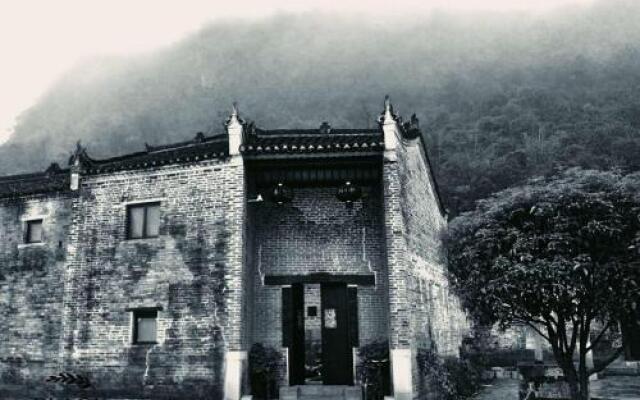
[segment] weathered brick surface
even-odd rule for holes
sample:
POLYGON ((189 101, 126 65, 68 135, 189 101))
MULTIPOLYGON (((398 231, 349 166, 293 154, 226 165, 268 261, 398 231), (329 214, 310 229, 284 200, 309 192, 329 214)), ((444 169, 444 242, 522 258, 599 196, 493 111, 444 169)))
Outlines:
POLYGON ((415 357, 419 348, 432 348, 444 356, 458 356, 462 339, 468 330, 468 322, 457 297, 450 292, 445 274, 446 262, 443 252, 441 236, 446 226, 446 217, 442 215, 422 145, 419 139, 411 142, 401 141, 396 151, 397 161, 386 161, 384 169, 387 240, 390 275, 390 303, 391 315, 398 314, 391 318, 391 348, 412 348, 414 379, 414 395, 421 397, 428 388, 422 387, 415 357))
POLYGON ((405 235, 405 223, 402 217, 401 179, 398 163, 385 161, 383 168, 384 204, 386 252, 388 270, 389 322, 389 344, 392 349, 409 347, 411 342, 410 330, 409 300, 407 296, 407 243, 405 235))
POLYGON ((360 346, 376 339, 389 339, 391 349, 412 349, 414 358, 419 347, 434 347, 443 355, 456 355, 467 322, 456 298, 448 292, 440 236, 447 224, 439 209, 421 144, 401 142, 391 158, 379 162, 383 178, 362 188, 364 196, 350 208, 336 199, 336 186, 308 185, 296 188, 293 202, 280 206, 270 201, 246 203, 247 178, 241 156, 200 162, 172 162, 168 165, 82 176, 79 192, 0 200, 0 387, 40 387, 46 375, 63 371, 88 375, 94 385, 91 395, 160 398, 222 398, 225 351, 244 351, 257 341, 280 349, 282 344, 281 287, 264 285, 264 275, 345 274, 375 274, 376 286, 358 286, 360 346), (127 204, 146 201, 160 201, 160 235, 156 238, 128 240, 126 236, 127 204), (157 344, 132 345, 132 308, 159 307, 157 344), (25 218, 44 217, 45 244, 22 246, 25 218))
POLYGON ((32 388, 31 394, 42 394, 45 377, 57 369, 60 361, 59 346, 61 337, 62 289, 63 266, 66 258, 66 234, 69 227, 70 199, 63 195, 50 195, 0 200, 0 374, 0 382, 15 386, 19 392, 25 393, 28 386, 32 388), (26 219, 37 219, 43 219, 43 244, 24 244, 26 219))
POLYGON ((224 350, 242 349, 242 283, 244 184, 242 164, 221 163, 191 165, 87 177, 83 179, 81 191, 72 208, 74 219, 70 235, 70 259, 67 265, 65 288, 64 369, 88 373, 106 396, 124 392, 129 395, 172 396, 195 398, 220 398, 224 350), (161 217, 160 234, 158 238, 126 240, 126 206, 129 201, 160 200, 161 217), (158 343, 154 345, 131 345, 131 313, 125 309, 143 306, 162 306, 158 319, 158 343))
POLYGON ((251 206, 250 229, 255 234, 252 258, 253 281, 254 285, 253 342, 260 342, 280 349, 282 344, 281 319, 281 286, 264 286, 262 278, 266 275, 299 275, 322 272, 337 274, 376 274, 376 287, 358 286, 360 337, 361 345, 376 339, 386 338, 388 322, 386 265, 384 257, 384 230, 382 208, 381 188, 376 185, 364 188, 364 198, 348 208, 336 198, 337 187, 295 188, 295 199, 289 204, 279 205, 269 202, 258 203, 251 206))

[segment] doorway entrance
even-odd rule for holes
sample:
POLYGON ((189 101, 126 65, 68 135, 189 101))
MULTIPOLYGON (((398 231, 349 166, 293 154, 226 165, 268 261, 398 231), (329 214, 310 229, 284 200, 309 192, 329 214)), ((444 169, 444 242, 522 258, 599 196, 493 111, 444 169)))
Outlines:
POLYGON ((289 385, 319 384, 330 385, 353 385, 353 362, 352 347, 358 347, 357 287, 349 287, 344 282, 328 282, 324 283, 296 283, 282 289, 283 299, 283 338, 289 350, 289 385))

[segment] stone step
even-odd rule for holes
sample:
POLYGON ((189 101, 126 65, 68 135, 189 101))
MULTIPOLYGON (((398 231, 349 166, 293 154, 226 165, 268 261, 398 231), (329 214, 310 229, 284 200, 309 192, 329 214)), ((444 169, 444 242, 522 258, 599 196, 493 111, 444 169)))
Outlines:
POLYGON ((330 395, 325 396, 321 395, 304 395, 297 398, 300 400, 324 400, 339 399, 343 399, 343 397, 338 397, 330 395))
POLYGON ((299 385, 301 386, 283 387, 280 388, 280 400, 328 400, 332 399, 337 400, 360 400, 362 395, 361 388, 358 386, 334 385, 299 385))

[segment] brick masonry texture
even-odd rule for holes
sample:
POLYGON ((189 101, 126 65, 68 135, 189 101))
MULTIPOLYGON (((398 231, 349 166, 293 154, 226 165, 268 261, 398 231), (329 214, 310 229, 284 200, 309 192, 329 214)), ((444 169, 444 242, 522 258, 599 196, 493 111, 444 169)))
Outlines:
MULTIPOLYGON (((402 142, 384 162, 381 152, 366 155, 368 168, 378 168, 382 178, 362 186, 363 196, 350 207, 336 199, 336 183, 294 185, 295 198, 288 204, 246 201, 254 177, 248 176, 241 156, 203 159, 196 157, 104 173, 81 174, 79 191, 0 198, 0 396, 75 398, 82 394, 76 389, 44 383, 46 376, 63 372, 86 375, 93 384, 89 397, 221 399, 223 390, 226 352, 245 351, 258 342, 282 350, 281 286, 264 285, 265 275, 304 275, 313 273, 375 275, 374 286, 358 286, 359 346, 377 339, 388 339, 392 349, 411 349, 414 359, 418 348, 434 348, 444 356, 455 356, 468 324, 457 299, 448 290, 440 234, 446 226, 420 142, 402 142), (152 201, 161 203, 159 237, 129 240, 127 236, 127 205, 152 201), (132 344, 133 309, 158 308, 156 344, 132 344), (40 244, 23 244, 27 219, 44 219, 44 241, 40 244)), ((425 393, 414 367, 414 394, 425 393)), ((286 365, 282 365, 282 383, 286 383, 286 365)), ((345 171, 352 166, 342 158, 345 171)), ((164 153, 159 150, 152 155, 159 158, 164 153)))
MULTIPOLYGON (((44 382, 45 376, 57 370, 60 361, 59 348, 61 340, 62 293, 61 287, 64 264, 66 257, 66 238, 70 220, 70 197, 52 195, 5 199, 0 202, 0 382, 23 393, 32 382, 44 382), (43 219, 43 243, 24 245, 26 219, 43 219)), ((34 389, 33 394, 39 393, 34 389)))
POLYGON ((69 261, 67 265, 64 299, 66 313, 64 331, 64 369, 89 374, 103 396, 123 394, 161 398, 187 395, 191 398, 221 398, 224 351, 242 348, 241 324, 242 248, 244 185, 242 164, 224 163, 191 165, 89 177, 83 180, 80 194, 72 204, 74 219, 70 235, 69 261), (128 202, 160 200, 160 233, 157 238, 126 240, 126 212, 128 202), (158 317, 158 343, 149 345, 131 344, 131 313, 127 309, 139 307, 161 307, 158 317))
MULTIPOLYGON (((445 357, 457 357, 462 339, 469 331, 469 323, 457 297, 449 291, 446 275, 446 263, 441 236, 446 227, 446 217, 442 215, 437 202, 437 197, 422 144, 417 140, 412 141, 401 141, 397 149, 397 162, 386 162, 385 167, 385 174, 388 184, 387 209, 393 211, 399 206, 401 211, 400 216, 394 212, 392 217, 387 218, 387 234, 393 236, 404 250, 401 260, 405 269, 398 267, 398 274, 390 273, 390 280, 398 279, 397 289, 401 295, 397 296, 399 304, 395 305, 401 317, 395 326, 391 326, 393 336, 395 327, 398 331, 397 342, 392 342, 400 348, 407 346, 413 350, 414 395, 421 397, 428 396, 429 389, 419 373, 415 357, 420 348, 433 349, 445 357)), ((392 257, 389 263, 398 263, 398 257, 392 257)))
POLYGON ((254 305, 252 342, 258 342, 277 348, 282 348, 281 315, 281 286, 265 286, 262 279, 266 275, 300 275, 322 272, 338 274, 376 274, 376 286, 358 286, 358 314, 361 346, 375 339, 385 339, 387 335, 388 317, 386 266, 384 255, 384 241, 381 188, 377 185, 363 187, 363 199, 355 203, 352 208, 348 208, 336 198, 337 187, 316 187, 294 188, 295 196, 291 203, 282 205, 266 202, 251 206, 249 230, 253 231, 255 236, 252 246, 254 305))

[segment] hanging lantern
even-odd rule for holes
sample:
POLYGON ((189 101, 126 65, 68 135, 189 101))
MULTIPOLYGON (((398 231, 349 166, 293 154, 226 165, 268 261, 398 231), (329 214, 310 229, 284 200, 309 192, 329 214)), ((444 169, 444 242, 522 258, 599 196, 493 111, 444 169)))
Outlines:
POLYGON ((353 185, 350 181, 346 181, 343 185, 339 187, 336 195, 339 200, 345 203, 348 208, 352 206, 354 202, 361 198, 362 194, 362 191, 360 187, 353 185))
POLYGON ((294 197, 292 189, 286 186, 282 183, 278 183, 274 188, 272 192, 272 196, 271 197, 273 201, 279 205, 290 202, 294 197))

